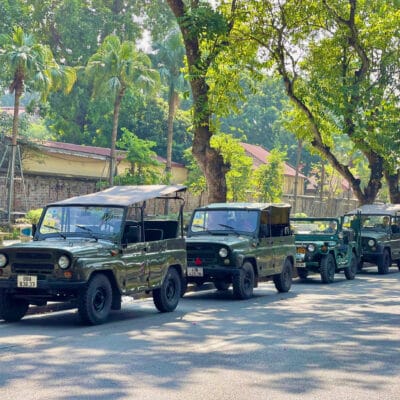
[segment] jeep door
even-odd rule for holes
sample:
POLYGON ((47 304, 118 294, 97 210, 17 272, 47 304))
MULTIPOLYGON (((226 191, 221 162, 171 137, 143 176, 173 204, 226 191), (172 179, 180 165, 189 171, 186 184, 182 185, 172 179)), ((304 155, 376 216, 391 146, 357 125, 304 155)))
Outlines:
POLYGON ((274 261, 273 240, 275 239, 269 236, 267 237, 260 237, 258 244, 254 252, 256 257, 260 277, 261 276, 268 276, 274 274, 274 261))
POLYGON ((154 241, 150 241, 146 242, 146 248, 147 266, 149 273, 149 287, 156 287, 161 284, 165 268, 166 268, 167 264, 168 257, 167 252, 167 240, 158 240, 154 241))
POLYGON ((147 289, 148 285, 148 276, 147 255, 145 247, 145 243, 140 242, 138 243, 128 244, 127 247, 122 250, 122 255, 121 259, 123 263, 125 271, 125 287, 128 292, 139 292, 147 289))
POLYGON ((273 245, 274 239, 271 235, 271 228, 269 214, 268 210, 264 210, 260 213, 259 236, 259 241, 255 251, 260 276, 269 276, 274 274, 274 256, 273 245))
POLYGON ((395 216, 397 217, 392 217, 391 226, 391 246, 392 260, 400 260, 400 216, 395 216))
POLYGON ((278 236, 271 237, 272 241, 273 256, 274 268, 274 273, 280 273, 284 264, 285 260, 288 255, 293 254, 294 244, 294 240, 292 235, 286 236, 281 234, 278 236))

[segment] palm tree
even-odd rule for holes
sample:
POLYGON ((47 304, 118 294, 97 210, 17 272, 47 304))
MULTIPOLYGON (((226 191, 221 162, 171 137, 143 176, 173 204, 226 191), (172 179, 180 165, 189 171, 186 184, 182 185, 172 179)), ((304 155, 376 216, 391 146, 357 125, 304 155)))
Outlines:
POLYGON ((66 92, 70 91, 76 80, 76 74, 74 69, 69 67, 63 67, 57 64, 49 47, 36 43, 32 35, 25 33, 21 27, 14 27, 12 35, 0 35, 0 64, 4 74, 11 82, 9 85, 9 92, 14 95, 14 106, 12 130, 12 152, 10 160, 10 171, 8 193, 8 203, 7 208, 9 225, 11 222, 11 214, 13 210, 14 194, 14 181, 17 144, 20 101, 25 91, 39 92, 43 101, 51 90, 58 90, 63 88, 66 92))
POLYGON ((151 68, 151 62, 148 56, 142 52, 136 50, 135 44, 130 41, 121 42, 117 36, 110 35, 106 37, 96 53, 89 60, 86 69, 87 74, 93 79, 94 89, 93 95, 98 96, 104 94, 111 93, 114 97, 113 123, 111 139, 111 147, 109 177, 109 183, 112 187, 114 179, 116 162, 116 145, 120 107, 124 96, 127 90, 135 88, 147 89, 154 88, 159 78, 158 73, 151 68))
POLYGON ((172 158, 173 132, 173 125, 177 109, 179 105, 179 93, 185 90, 189 90, 189 86, 185 80, 182 70, 184 66, 184 61, 185 49, 183 45, 181 34, 178 27, 170 32, 162 43, 158 43, 154 47, 157 52, 155 58, 157 63, 161 78, 166 84, 168 88, 168 115, 167 138, 166 175, 168 180, 171 172, 172 158))

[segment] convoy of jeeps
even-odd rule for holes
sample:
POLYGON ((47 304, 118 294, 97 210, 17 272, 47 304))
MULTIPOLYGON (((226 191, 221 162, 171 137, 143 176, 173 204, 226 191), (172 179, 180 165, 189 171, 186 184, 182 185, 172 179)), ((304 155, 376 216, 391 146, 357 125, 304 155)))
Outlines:
POLYGON ((77 308, 80 319, 86 324, 93 325, 104 323, 112 310, 120 310, 123 296, 134 296, 140 293, 151 294, 156 308, 161 312, 174 311, 189 285, 213 284, 218 291, 232 290, 233 297, 241 300, 251 298, 259 282, 272 280, 278 292, 289 292, 294 276, 304 280, 312 273, 319 274, 323 283, 333 283, 336 274, 343 272, 347 280, 353 280, 366 263, 376 264, 380 274, 387 274, 393 262, 400 268, 400 205, 373 205, 363 206, 338 218, 311 218, 290 216, 291 205, 278 203, 217 203, 197 208, 193 211, 188 226, 184 228, 183 215, 184 199, 181 195, 187 188, 179 185, 145 185, 141 186, 115 186, 103 191, 56 202, 44 207, 38 224, 33 226, 33 241, 13 244, 0 248, 0 318, 7 322, 16 322, 25 316, 30 305, 44 305, 48 302, 68 302, 77 308), (174 214, 166 213, 173 203, 174 214))

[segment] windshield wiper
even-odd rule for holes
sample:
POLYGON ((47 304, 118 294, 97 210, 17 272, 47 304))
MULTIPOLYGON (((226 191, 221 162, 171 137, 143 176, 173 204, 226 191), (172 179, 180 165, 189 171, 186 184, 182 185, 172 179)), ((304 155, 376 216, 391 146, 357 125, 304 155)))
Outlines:
POLYGON ((230 229, 232 231, 239 236, 240 236, 239 232, 237 232, 236 228, 233 227, 229 225, 223 224, 217 224, 220 225, 222 227, 230 229))
POLYGON ((210 234, 211 234, 213 233, 202 225, 198 224, 195 224, 190 227, 202 228, 204 230, 201 232, 206 232, 210 234))
POLYGON ((41 225, 46 228, 51 229, 54 231, 65 240, 66 239, 66 235, 62 234, 59 229, 53 226, 47 225, 41 225))
POLYGON ((94 235, 93 231, 89 228, 85 226, 77 224, 75 225, 78 229, 79 228, 89 233, 91 237, 95 239, 97 241, 98 241, 98 237, 94 235))

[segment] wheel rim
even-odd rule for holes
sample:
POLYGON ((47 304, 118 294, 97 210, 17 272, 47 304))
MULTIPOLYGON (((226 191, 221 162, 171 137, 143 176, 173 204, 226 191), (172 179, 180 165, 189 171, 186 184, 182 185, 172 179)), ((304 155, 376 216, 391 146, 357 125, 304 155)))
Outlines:
POLYGON ((175 283, 173 279, 169 279, 168 282, 168 284, 166 288, 166 297, 168 300, 172 300, 175 298, 176 290, 175 283))
POLYGON ((243 282, 243 286, 246 292, 248 292, 252 290, 253 284, 252 274, 250 270, 246 269, 245 272, 243 282))
POLYGON ((100 312, 104 309, 106 302, 107 296, 104 288, 98 288, 96 291, 96 292, 93 299, 93 307, 96 312, 100 312))

